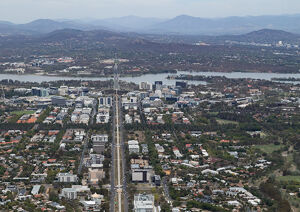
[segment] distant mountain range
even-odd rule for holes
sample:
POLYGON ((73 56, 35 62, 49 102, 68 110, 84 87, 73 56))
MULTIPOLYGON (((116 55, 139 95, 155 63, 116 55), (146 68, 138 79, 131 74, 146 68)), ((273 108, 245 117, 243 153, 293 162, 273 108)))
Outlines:
POLYGON ((258 16, 236 17, 219 18, 213 19, 208 19, 182 15, 175 18, 158 24, 148 29, 151 33, 152 32, 160 34, 162 33, 171 34, 178 34, 201 35, 216 35, 237 34, 241 34, 259 30, 264 29, 272 29, 283 30, 295 33, 300 33, 300 28, 299 24, 300 19, 300 15, 288 16, 289 15, 275 16, 258 16))
POLYGON ((22 45, 22 43, 30 42, 35 43, 59 42, 64 41, 74 41, 74 43, 83 41, 88 42, 100 42, 107 45, 140 44, 154 45, 167 44, 191 44, 193 45, 200 42, 210 44, 221 44, 221 45, 230 43, 230 41, 235 42, 260 43, 263 44, 276 44, 280 41, 287 43, 300 45, 300 35, 280 30, 276 30, 264 29, 240 35, 211 36, 191 35, 159 35, 143 34, 124 32, 116 32, 105 30, 94 30, 88 31, 73 29, 60 29, 49 33, 34 35, 20 35, 0 36, 0 45, 22 45))
MULTIPOLYGON (((52 32, 57 30, 66 29, 90 30, 94 29, 96 29, 91 26, 87 24, 83 24, 73 21, 56 21, 48 19, 39 19, 26 24, 15 24, 8 22, 0 22, 0 33, 5 34, 22 34, 26 35, 43 34, 52 32)), ((105 29, 105 27, 104 27, 100 27, 98 28, 105 29)))
POLYGON ((126 31, 137 32, 146 31, 153 26, 154 26, 163 22, 167 20, 166 19, 152 18, 145 18, 134 16, 124 16, 126 17, 114 18, 107 19, 101 20, 97 20, 90 22, 90 24, 97 25, 101 25, 108 28, 109 29, 111 29, 119 31, 126 31))
POLYGON ((287 43, 295 44, 300 42, 300 35, 296 34, 295 34, 281 30, 262 29, 262 30, 255 31, 245 34, 241 35, 221 36, 218 37, 219 41, 221 38, 223 41, 230 40, 239 42, 243 42, 252 43, 252 42, 257 43, 265 43, 272 44, 277 43, 280 41, 287 43))
POLYGON ((149 18, 144 18, 133 16, 125 16, 127 17, 105 19, 101 20, 91 20, 87 21, 83 20, 61 20, 39 19, 26 24, 14 24, 10 22, 4 21, 0 21, 0 33, 5 34, 21 34, 28 35, 49 33, 57 30, 66 29, 73 29, 89 31, 92 30, 108 30, 120 32, 140 32, 148 27, 161 23, 165 19, 149 18))
POLYGON ((25 24, 15 24, 5 21, 0 21, 0 34, 23 34, 28 35, 48 33, 56 30, 67 29, 74 29, 87 31, 94 30, 107 30, 119 32, 132 32, 145 34, 176 35, 210 35, 214 36, 225 35, 237 35, 244 34, 263 29, 269 29, 282 30, 294 33, 300 33, 300 15, 261 16, 233 17, 209 19, 189 16, 185 15, 181 15, 169 20, 154 18, 145 18, 134 16, 130 16, 98 20, 59 20, 41 19, 25 24))
POLYGON ((25 24, 16 24, 4 21, 0 21, 0 35, 26 36, 32 39, 48 39, 53 40, 58 39, 88 39, 97 40, 97 36, 104 37, 122 37, 122 39, 137 39, 159 43, 187 43, 192 44, 200 41, 210 43, 224 44, 228 41, 264 43, 277 43, 281 41, 293 44, 300 44, 300 36, 297 32, 300 34, 300 24, 298 31, 296 20, 300 21, 300 16, 269 16, 247 17, 234 17, 219 19, 205 19, 187 16, 179 16, 170 20, 165 20, 153 18, 142 18, 134 16, 129 16, 121 18, 115 18, 100 20, 59 20, 41 19, 25 24), (288 29, 285 31, 280 28, 288 29))

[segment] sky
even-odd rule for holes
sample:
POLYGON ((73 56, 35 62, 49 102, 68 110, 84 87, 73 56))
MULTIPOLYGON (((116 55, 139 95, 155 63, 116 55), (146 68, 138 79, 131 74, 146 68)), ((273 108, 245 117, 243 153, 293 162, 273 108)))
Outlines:
POLYGON ((300 0, 0 0, 0 20, 10 21, 16 23, 25 23, 37 19, 45 18, 54 19, 100 19, 133 15, 144 17, 171 18, 182 14, 198 17, 205 17, 209 18, 235 16, 247 16, 293 14, 300 14, 300 0))

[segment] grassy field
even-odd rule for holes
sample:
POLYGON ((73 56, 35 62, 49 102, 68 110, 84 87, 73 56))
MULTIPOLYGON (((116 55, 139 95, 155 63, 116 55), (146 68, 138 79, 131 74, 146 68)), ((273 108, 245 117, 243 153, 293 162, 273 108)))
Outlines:
POLYGON ((12 115, 23 116, 21 115, 28 114, 32 114, 35 112, 33 111, 24 110, 22 111, 15 111, 11 112, 12 115))
POLYGON ((263 138, 267 137, 267 134, 265 132, 261 132, 260 135, 261 138, 263 138))
POLYGON ((19 119, 19 118, 25 114, 32 114, 35 112, 33 111, 24 110, 22 111, 15 111, 11 112, 12 117, 7 121, 10 123, 16 123, 19 119))
POLYGON ((287 181, 292 181, 298 183, 300 183, 300 176, 280 176, 276 178, 278 181, 289 182, 287 181))
POLYGON ((216 119, 217 123, 221 125, 230 124, 236 124, 237 126, 238 122, 228 120, 220 119, 216 119))
POLYGON ((284 146, 282 145, 278 145, 271 144, 267 145, 260 145, 256 146, 256 148, 268 154, 269 154, 282 148, 284 146))

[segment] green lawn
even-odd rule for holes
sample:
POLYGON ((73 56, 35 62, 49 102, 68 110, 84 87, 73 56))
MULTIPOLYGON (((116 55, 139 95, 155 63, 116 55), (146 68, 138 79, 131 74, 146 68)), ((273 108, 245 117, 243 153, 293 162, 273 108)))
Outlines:
POLYGON ((267 137, 267 134, 265 132, 261 132, 260 135, 261 138, 263 138, 267 137))
POLYGON ((254 147, 256 148, 268 154, 269 154, 282 148, 284 146, 282 145, 278 145, 271 144, 267 145, 258 145, 254 147))
POLYGON ((277 177, 277 180, 286 182, 291 181, 298 183, 300 183, 300 176, 281 176, 277 177))
POLYGON ((16 123, 19 119, 19 118, 25 114, 32 114, 35 112, 33 111, 24 110, 22 111, 15 111, 11 112, 12 117, 7 121, 10 123, 16 123))
POLYGON ((230 124, 236 124, 237 126, 238 122, 234 121, 227 120, 221 119, 216 119, 217 123, 221 125, 230 124))
POLYGON ((293 154, 288 154, 288 156, 286 158, 287 163, 289 163, 293 162, 293 154))
POLYGON ((23 116, 21 115, 28 114, 32 114, 35 112, 33 111, 24 110, 22 111, 15 111, 11 112, 12 115, 23 116))

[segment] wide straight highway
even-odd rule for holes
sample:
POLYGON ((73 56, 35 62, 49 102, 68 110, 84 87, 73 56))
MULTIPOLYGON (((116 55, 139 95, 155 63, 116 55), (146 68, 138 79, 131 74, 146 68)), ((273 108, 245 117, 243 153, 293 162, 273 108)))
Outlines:
POLYGON ((126 188, 125 165, 124 147, 123 142, 123 136, 122 129, 123 131, 122 123, 121 108, 121 104, 117 90, 116 91, 114 100, 113 111, 113 131, 112 154, 112 166, 111 181, 112 179, 111 187, 112 185, 111 192, 111 211, 126 212, 128 211, 128 206, 126 188))

